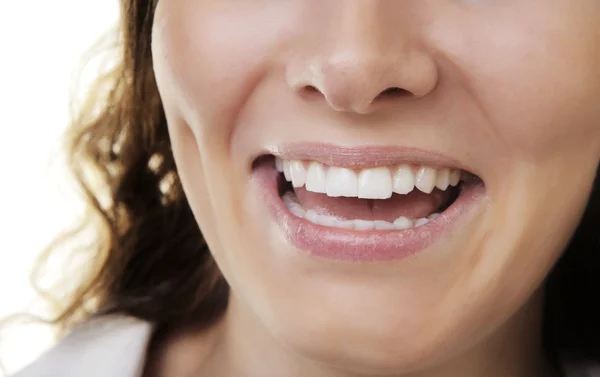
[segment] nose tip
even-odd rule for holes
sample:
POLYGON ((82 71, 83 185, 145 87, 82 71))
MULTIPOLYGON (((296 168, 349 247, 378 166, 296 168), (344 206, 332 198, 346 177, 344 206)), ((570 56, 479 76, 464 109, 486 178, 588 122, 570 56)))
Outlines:
POLYGON ((402 60, 395 57, 378 56, 369 58, 349 57, 342 59, 331 59, 327 61, 315 61, 304 66, 300 75, 288 77, 290 84, 294 91, 321 96, 334 111, 364 114, 372 112, 379 103, 403 99, 423 97, 433 90, 437 83, 437 71, 432 61, 426 57, 418 56, 404 56, 402 60))

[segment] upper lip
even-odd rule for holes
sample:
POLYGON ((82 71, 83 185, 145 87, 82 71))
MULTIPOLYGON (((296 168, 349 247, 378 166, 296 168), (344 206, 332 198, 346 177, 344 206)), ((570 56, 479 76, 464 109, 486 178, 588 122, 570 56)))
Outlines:
POLYGON ((403 164, 412 164, 438 168, 460 169, 468 172, 469 168, 457 160, 433 151, 429 151, 413 147, 404 147, 384 145, 380 146, 361 146, 349 147, 323 143, 298 142, 289 144, 275 145, 268 149, 268 153, 286 160, 301 160, 316 161, 326 165, 354 169, 360 169, 403 164))

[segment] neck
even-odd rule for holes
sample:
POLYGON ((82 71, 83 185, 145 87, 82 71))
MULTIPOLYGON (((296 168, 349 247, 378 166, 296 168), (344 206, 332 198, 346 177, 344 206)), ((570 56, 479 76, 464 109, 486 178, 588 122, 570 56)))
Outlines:
MULTIPOLYGON (((243 376, 252 377, 277 376, 296 377, 367 377, 367 376, 341 370, 306 359, 290 350, 285 348, 272 337, 264 326, 244 304, 232 296, 227 313, 217 328, 214 337, 214 346, 210 356, 206 357, 200 370, 207 371, 209 375, 233 377, 243 376)), ((481 377, 520 377, 551 376, 555 375, 544 356, 541 341, 542 293, 538 293, 520 310, 511 317, 505 324, 453 359, 435 365, 431 365, 426 369, 397 374, 406 377, 481 377)))

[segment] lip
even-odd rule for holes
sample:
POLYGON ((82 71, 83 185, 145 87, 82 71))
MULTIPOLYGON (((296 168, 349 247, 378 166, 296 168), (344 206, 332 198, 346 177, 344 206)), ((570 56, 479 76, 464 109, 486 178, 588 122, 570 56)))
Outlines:
POLYGON ((267 149, 267 153, 286 160, 307 160, 320 162, 325 165, 356 169, 395 165, 401 163, 429 166, 435 168, 445 168, 458 169, 473 173, 471 168, 457 160, 443 155, 439 153, 412 147, 380 146, 367 146, 345 147, 324 143, 297 142, 289 144, 273 146, 267 149))
MULTIPOLYGON (((278 181, 280 174, 271 163, 263 163, 256 166, 253 172, 254 183, 257 184, 262 201, 271 217, 288 242, 294 247, 317 257, 349 262, 377 262, 396 261, 404 259, 426 250, 432 245, 441 241, 468 218, 468 214, 474 209, 484 196, 485 188, 483 184, 470 184, 467 190, 459 195, 455 202, 439 216, 422 226, 405 230, 387 230, 357 231, 321 226, 292 214, 284 204, 279 194, 278 181)), ((310 152, 306 150, 295 150, 293 154, 294 158, 303 158, 324 162, 330 161, 339 166, 340 153, 325 156, 323 151, 315 156, 302 154, 310 152)), ((347 161, 345 166, 371 166, 375 163, 383 164, 382 160, 374 159, 377 154, 373 153, 368 155, 366 160, 358 161, 359 153, 355 150, 351 153, 355 160, 347 161)), ((291 155, 283 152, 277 155, 286 158, 291 155)))

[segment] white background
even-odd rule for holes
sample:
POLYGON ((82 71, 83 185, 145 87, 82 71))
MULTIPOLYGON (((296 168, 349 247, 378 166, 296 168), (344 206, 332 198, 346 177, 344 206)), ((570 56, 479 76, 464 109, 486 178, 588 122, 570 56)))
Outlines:
MULTIPOLYGON (((0 318, 12 313, 30 309, 35 297, 29 286, 29 276, 34 260, 53 237, 72 223, 79 207, 69 189, 61 159, 55 157, 59 151, 59 139, 69 120, 70 88, 81 61, 81 56, 104 34, 116 25, 118 14, 118 0, 0 0, 0 260, 0 318), (50 166, 52 158, 56 161, 50 166)), ((52 343, 50 333, 41 326, 0 332, 0 358, 9 372, 13 372, 29 362, 52 343)))

